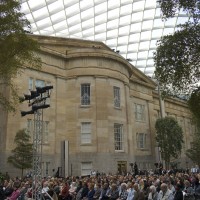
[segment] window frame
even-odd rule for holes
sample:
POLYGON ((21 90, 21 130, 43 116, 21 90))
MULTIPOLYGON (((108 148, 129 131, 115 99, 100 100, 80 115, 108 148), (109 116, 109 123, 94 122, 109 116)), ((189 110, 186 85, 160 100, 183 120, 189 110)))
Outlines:
POLYGON ((80 90, 80 94, 81 98, 80 97, 81 105, 82 106, 89 106, 91 103, 91 87, 90 83, 82 83, 81 86, 80 90))
POLYGON ((113 90, 114 100, 113 98, 114 103, 114 107, 116 108, 120 108, 121 106, 121 97, 120 92, 121 94, 120 87, 114 86, 113 85, 113 90))
POLYGON ((46 84, 45 80, 37 79, 35 79, 35 88, 38 87, 44 87, 46 84), (42 83, 42 85, 38 84, 38 82, 42 83))
POLYGON ((115 123, 114 126, 114 147, 115 151, 124 151, 124 139, 123 128, 123 124, 115 123))
POLYGON ((81 162, 81 175, 83 176, 90 175, 93 168, 92 164, 93 163, 89 161, 87 162, 86 160, 85 162, 81 162), (87 167, 88 164, 89 167, 87 167), (86 171, 85 173, 83 172, 86 171))
POLYGON ((140 149, 146 149, 147 139, 147 134, 145 133, 137 133, 137 137, 136 135, 137 139, 137 148, 140 149))
POLYGON ((135 103, 134 106, 135 104, 135 119, 136 121, 145 122, 145 105, 143 104, 139 104, 135 103), (141 107, 140 108, 140 109, 137 108, 141 107))
POLYGON ((34 90, 34 79, 31 77, 29 77, 28 82, 28 89, 30 90, 34 90))
POLYGON ((87 144, 91 144, 92 142, 92 126, 91 122, 81 122, 81 144, 85 145, 87 144), (85 125, 88 125, 88 127, 85 127, 85 130, 83 126, 85 125), (87 133, 87 129, 89 130, 87 133))

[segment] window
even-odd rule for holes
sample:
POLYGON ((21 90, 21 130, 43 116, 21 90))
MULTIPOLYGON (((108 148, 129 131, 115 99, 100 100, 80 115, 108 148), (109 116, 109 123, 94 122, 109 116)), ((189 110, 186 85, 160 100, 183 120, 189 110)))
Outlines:
POLYGON ((123 150, 123 125, 121 124, 114 124, 114 141, 115 149, 116 151, 123 150))
POLYGON ((120 88, 118 87, 113 86, 115 87, 113 87, 114 93, 114 107, 120 108, 120 88))
POLYGON ((82 122, 81 125, 81 142, 82 144, 86 144, 91 143, 91 123, 89 122, 82 122))
POLYGON ((33 86, 33 78, 29 78, 28 83, 28 88, 29 90, 33 90, 34 89, 33 86))
POLYGON ((43 142, 48 142, 49 130, 49 121, 44 121, 43 124, 43 142))
POLYGON ((135 104, 135 119, 139 121, 145 121, 145 106, 140 104, 135 104))
POLYGON ((45 82, 46 81, 42 80, 37 79, 36 81, 35 79, 35 87, 44 87, 45 86, 45 82))
POLYGON ((92 168, 92 163, 90 162, 82 162, 81 165, 81 174, 82 176, 89 175, 91 174, 92 168))
POLYGON ((81 84, 81 105, 90 105, 90 84, 81 84))
POLYGON ((137 148, 142 149, 146 148, 146 134, 142 133, 137 133, 137 148))

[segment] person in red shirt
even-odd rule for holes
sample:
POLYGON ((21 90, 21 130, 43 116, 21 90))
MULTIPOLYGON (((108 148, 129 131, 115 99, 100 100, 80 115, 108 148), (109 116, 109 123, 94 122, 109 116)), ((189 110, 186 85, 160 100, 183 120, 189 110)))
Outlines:
POLYGON ((57 199, 62 200, 68 200, 70 198, 69 193, 69 187, 70 189, 68 182, 65 182, 63 185, 63 186, 59 195, 59 198, 57 199))

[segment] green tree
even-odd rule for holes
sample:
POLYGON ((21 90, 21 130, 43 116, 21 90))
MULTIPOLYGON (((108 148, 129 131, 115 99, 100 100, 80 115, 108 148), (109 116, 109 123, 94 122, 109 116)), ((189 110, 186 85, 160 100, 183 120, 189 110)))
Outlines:
POLYGON ((186 151, 186 156, 190 158, 192 161, 200 166, 200 156, 199 158, 200 152, 200 117, 200 88, 198 88, 193 91, 189 100, 188 99, 188 104, 190 109, 193 114, 193 117, 194 123, 196 126, 196 130, 197 130, 194 135, 193 141, 191 147, 191 148, 186 151))
POLYGON ((163 95, 170 94, 180 94, 185 92, 189 93, 194 89, 190 86, 199 82, 200 72, 200 26, 199 22, 200 16, 200 5, 199 0, 160 0, 159 3, 161 7, 161 11, 163 15, 163 19, 166 20, 172 17, 180 10, 189 13, 190 21, 184 24, 180 24, 178 30, 174 34, 165 36, 160 39, 157 44, 157 49, 154 55, 155 71, 156 78, 158 79, 160 84, 162 87, 163 95))
POLYGON ((195 133, 194 139, 192 143, 191 143, 192 145, 190 149, 186 150, 186 156, 192 160, 193 162, 199 166, 200 166, 200 147, 199 149, 200 145, 200 136, 199 132, 197 133, 195 133))
POLYGON ((155 126, 156 132, 156 140, 160 149, 162 159, 165 161, 167 167, 168 167, 172 158, 178 158, 179 154, 181 153, 183 141, 183 133, 182 129, 179 125, 177 121, 172 117, 167 117, 163 118, 157 119, 155 126))
POLYGON ((14 142, 16 146, 12 151, 12 155, 8 157, 8 163, 12 164, 15 168, 21 169, 22 177, 24 169, 28 169, 32 168, 33 150, 33 146, 31 142, 30 144, 30 136, 26 133, 25 129, 22 129, 17 132, 15 137, 14 142))
MULTIPOLYGON (((188 99, 188 104, 190 109, 193 114, 194 120, 196 123, 198 127, 200 123, 200 87, 196 89, 192 92, 192 93, 189 100, 188 99)), ((200 130, 200 127, 197 128, 200 130)))
POLYGON ((170 18, 175 16, 176 13, 182 9, 185 12, 190 14, 190 18, 191 17, 195 20, 194 23, 197 23, 200 17, 199 8, 200 7, 199 0, 164 0, 158 0, 157 2, 160 4, 162 13, 163 14, 163 18, 166 19, 170 18))
POLYGON ((16 76, 23 72, 23 67, 30 68, 35 68, 39 69, 41 66, 41 61, 37 53, 39 50, 39 46, 37 42, 31 38, 29 34, 31 29, 29 21, 26 19, 24 14, 20 12, 20 1, 12 0, 1 0, 0 5, 0 44, 1 48, 0 49, 0 105, 4 108, 9 111, 15 111, 16 105, 19 99, 17 88, 13 82, 13 78, 16 78, 16 76))

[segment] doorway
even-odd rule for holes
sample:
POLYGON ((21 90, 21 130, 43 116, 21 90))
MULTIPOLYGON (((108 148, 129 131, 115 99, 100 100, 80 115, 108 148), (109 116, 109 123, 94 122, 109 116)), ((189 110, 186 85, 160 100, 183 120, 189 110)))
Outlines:
POLYGON ((127 161, 118 161, 117 164, 118 174, 122 175, 126 175, 127 173, 127 161))

